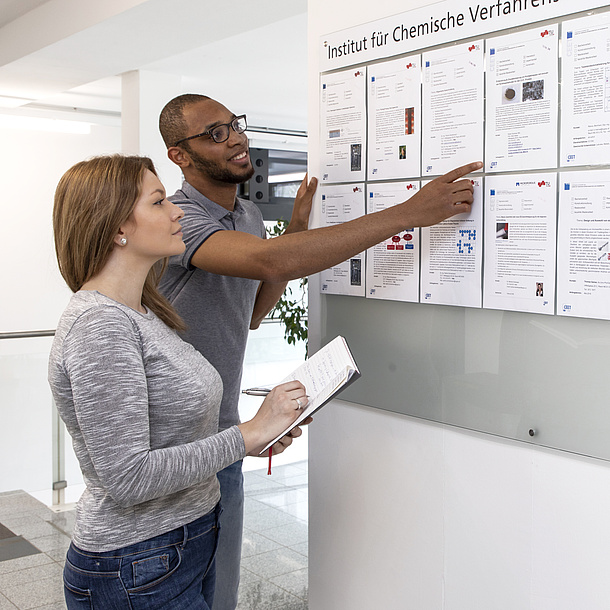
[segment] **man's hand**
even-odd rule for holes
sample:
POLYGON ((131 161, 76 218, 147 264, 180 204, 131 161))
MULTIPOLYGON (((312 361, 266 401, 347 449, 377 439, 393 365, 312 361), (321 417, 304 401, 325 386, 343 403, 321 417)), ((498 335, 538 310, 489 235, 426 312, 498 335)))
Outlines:
POLYGON ((431 226, 459 213, 469 212, 473 199, 473 185, 470 179, 457 180, 460 178, 483 167, 482 162, 476 162, 455 169, 431 181, 412 197, 403 203, 405 213, 408 217, 408 227, 418 227, 431 226))
POLYGON ((307 230, 314 195, 317 188, 318 181, 314 176, 308 183, 308 174, 306 174, 297 192, 290 222, 284 233, 292 233, 307 230))

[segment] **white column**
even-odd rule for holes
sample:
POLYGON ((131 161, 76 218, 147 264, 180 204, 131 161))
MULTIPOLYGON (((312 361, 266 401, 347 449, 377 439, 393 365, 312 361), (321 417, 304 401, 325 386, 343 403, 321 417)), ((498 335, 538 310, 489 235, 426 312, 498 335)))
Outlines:
POLYGON ((170 195, 180 186, 182 180, 180 169, 167 158, 166 148, 161 137, 158 126, 159 114, 166 103, 174 97, 183 93, 180 76, 144 71, 131 71, 122 74, 122 151, 127 154, 138 154, 149 156, 154 162, 160 178, 170 195))

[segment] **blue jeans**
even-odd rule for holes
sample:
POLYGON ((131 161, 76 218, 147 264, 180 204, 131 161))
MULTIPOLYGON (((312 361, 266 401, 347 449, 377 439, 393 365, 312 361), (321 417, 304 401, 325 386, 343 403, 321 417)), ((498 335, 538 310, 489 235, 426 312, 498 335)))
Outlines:
POLYGON ((215 555, 218 539, 220 503, 213 511, 186 525, 144 541, 112 551, 97 553, 80 550, 72 544, 68 550, 64 573, 64 592, 68 610, 100 609, 109 610, 151 610, 155 609, 190 610, 209 610, 213 602, 215 581, 215 555))
POLYGON ((221 518, 221 530, 216 557, 216 589, 213 610, 235 610, 238 599, 238 591, 240 576, 240 567, 242 540, 244 496, 242 466, 242 459, 217 473, 218 479, 220 483, 221 499, 223 510, 221 518))

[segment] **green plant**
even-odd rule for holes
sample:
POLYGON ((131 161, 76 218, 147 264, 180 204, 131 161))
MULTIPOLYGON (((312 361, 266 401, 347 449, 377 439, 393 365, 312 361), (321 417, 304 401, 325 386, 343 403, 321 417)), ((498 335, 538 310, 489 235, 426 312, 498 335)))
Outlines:
MULTIPOLYGON (((308 277, 299 279, 298 292, 297 296, 293 292, 293 286, 288 284, 283 294, 269 314, 270 319, 278 319, 284 326, 284 337, 289 344, 296 345, 297 341, 304 341, 307 350, 307 338, 308 334, 307 325, 307 291, 308 277)), ((288 223, 280 218, 273 226, 267 228, 267 232, 270 237, 276 237, 282 234, 285 228, 288 223)))

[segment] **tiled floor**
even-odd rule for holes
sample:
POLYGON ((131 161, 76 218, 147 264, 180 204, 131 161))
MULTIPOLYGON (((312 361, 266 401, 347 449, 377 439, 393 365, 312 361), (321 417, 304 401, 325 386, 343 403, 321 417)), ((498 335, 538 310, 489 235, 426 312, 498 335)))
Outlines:
MULTIPOLYGON (((308 554, 308 520, 307 461, 274 467, 272 475, 267 477, 266 469, 244 472, 246 503, 240 594, 238 610, 307 610, 308 554)), ((74 511, 55 512, 23 491, 0 493, 0 524, 29 542, 42 552, 0 562, 0 610, 64 610, 62 583, 62 567, 74 520, 74 511)), ((4 540, 0 539, 0 555, 4 540)))

